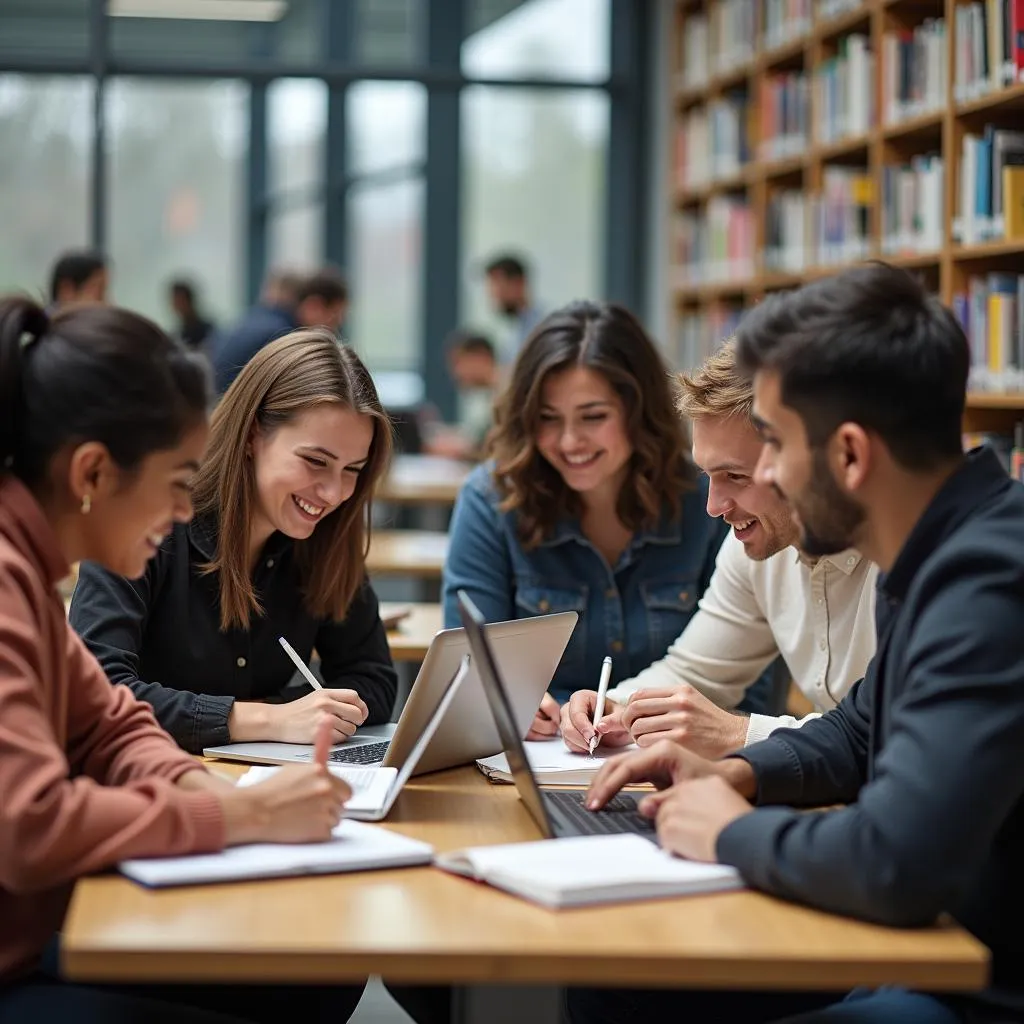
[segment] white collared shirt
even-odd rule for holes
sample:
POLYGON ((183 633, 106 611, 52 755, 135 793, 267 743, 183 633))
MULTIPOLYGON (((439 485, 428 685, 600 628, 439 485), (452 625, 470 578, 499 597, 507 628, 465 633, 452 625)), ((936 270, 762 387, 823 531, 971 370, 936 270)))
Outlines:
POLYGON ((719 551, 713 576, 693 618, 662 659, 608 692, 608 698, 624 704, 637 689, 670 687, 688 683, 724 709, 739 705, 746 690, 780 653, 797 685, 817 711, 805 717, 750 715, 746 744, 759 741, 778 728, 799 726, 835 706, 863 674, 876 648, 874 605, 877 567, 853 549, 812 561, 790 547, 761 562, 747 558, 742 543, 730 532, 719 551))

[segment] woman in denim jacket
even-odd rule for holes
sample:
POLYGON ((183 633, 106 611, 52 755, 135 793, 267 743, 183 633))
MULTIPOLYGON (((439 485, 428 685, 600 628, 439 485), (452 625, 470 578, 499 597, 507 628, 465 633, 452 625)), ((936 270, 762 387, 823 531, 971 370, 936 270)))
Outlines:
POLYGON ((560 703, 578 688, 595 688, 605 654, 613 657, 612 683, 631 677, 660 657, 685 627, 709 581, 727 526, 706 514, 707 483, 691 462, 685 427, 674 410, 668 369, 639 322, 624 307, 579 301, 551 314, 536 327, 520 354, 497 409, 489 460, 468 477, 454 509, 443 589, 445 626, 459 625, 455 592, 464 588, 490 622, 571 610, 580 618, 527 737, 537 739, 556 733, 560 703))

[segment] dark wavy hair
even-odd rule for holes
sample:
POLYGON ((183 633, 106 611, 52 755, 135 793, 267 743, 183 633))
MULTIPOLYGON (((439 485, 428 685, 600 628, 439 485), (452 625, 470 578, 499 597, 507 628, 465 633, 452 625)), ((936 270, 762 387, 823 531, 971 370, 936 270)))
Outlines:
POLYGON ((666 508, 678 516, 683 493, 695 486, 697 472, 690 458, 688 434, 674 407, 669 372, 656 347, 636 318, 620 305, 577 301, 550 314, 532 332, 518 357, 509 384, 498 402, 495 426, 489 438, 489 453, 495 460, 494 476, 504 510, 517 512, 519 537, 528 550, 550 536, 558 520, 565 516, 581 516, 581 499, 536 448, 544 383, 550 375, 579 366, 603 375, 623 402, 627 435, 633 450, 626 479, 618 496, 617 513, 623 524, 632 530, 656 525, 666 508))

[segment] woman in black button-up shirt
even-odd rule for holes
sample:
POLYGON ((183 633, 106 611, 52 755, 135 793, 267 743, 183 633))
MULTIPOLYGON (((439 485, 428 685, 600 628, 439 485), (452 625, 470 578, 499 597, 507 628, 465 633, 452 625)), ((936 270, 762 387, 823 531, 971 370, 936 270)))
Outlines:
POLYGON ((364 564, 370 496, 390 457, 391 431, 370 376, 357 357, 324 329, 298 330, 264 348, 245 367, 213 413, 208 453, 194 484, 196 516, 190 524, 167 524, 166 536, 152 538, 158 550, 141 579, 128 580, 83 563, 69 616, 113 683, 124 683, 152 705, 161 723, 188 752, 231 741, 265 740, 312 742, 318 721, 329 714, 339 743, 361 725, 387 722, 396 696, 396 679, 374 592, 366 580, 364 564), (327 688, 285 703, 276 702, 295 671, 277 639, 283 635, 306 661, 315 646, 327 688))

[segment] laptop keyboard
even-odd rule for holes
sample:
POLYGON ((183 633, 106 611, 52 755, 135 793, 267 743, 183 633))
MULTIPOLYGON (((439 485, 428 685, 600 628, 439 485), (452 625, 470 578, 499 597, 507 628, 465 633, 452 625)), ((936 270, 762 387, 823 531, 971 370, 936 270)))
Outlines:
POLYGON ((374 764, 382 761, 390 745, 389 740, 384 742, 363 744, 349 748, 342 747, 341 749, 331 751, 328 757, 329 763, 366 764, 374 764))
MULTIPOLYGON (((328 756, 328 763, 345 764, 360 764, 377 765, 383 760, 390 745, 390 740, 381 742, 362 744, 348 748, 344 747, 340 749, 331 751, 328 756)), ((303 753, 297 758, 306 761, 312 760, 312 753, 303 753)))
POLYGON ((656 832, 654 821, 641 815, 637 809, 636 799, 627 795, 616 795, 599 811, 589 811, 584 805, 586 791, 558 790, 546 790, 541 794, 549 810, 553 811, 558 820, 568 824, 575 833, 583 835, 612 834, 633 832, 649 836, 656 832))

